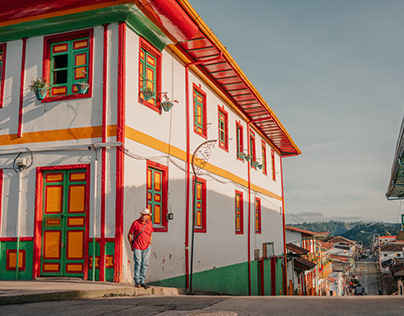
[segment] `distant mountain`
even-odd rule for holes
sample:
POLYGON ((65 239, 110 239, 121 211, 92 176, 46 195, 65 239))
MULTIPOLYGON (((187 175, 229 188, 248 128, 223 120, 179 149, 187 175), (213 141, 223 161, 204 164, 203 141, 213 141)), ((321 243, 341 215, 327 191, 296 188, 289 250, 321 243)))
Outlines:
POLYGON ((305 222, 300 224, 291 224, 287 225, 290 226, 308 230, 315 232, 320 232, 329 231, 330 235, 333 236, 340 235, 346 232, 356 225, 358 223, 354 223, 339 221, 323 221, 319 222, 311 222, 309 223, 305 222))
POLYGON ((400 224, 387 223, 381 222, 372 222, 368 223, 364 222, 354 222, 333 221, 319 222, 295 224, 288 224, 290 226, 317 232, 329 231, 330 236, 341 236, 347 238, 365 246, 370 243, 373 237, 377 234, 380 236, 391 235, 397 235, 401 228, 400 224))

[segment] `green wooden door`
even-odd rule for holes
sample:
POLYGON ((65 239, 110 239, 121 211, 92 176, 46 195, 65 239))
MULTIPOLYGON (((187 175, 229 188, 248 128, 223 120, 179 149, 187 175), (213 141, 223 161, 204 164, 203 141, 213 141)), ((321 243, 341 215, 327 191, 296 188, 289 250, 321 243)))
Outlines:
POLYGON ((84 272, 85 256, 86 228, 86 214, 87 206, 86 187, 87 175, 85 169, 74 169, 70 170, 62 170, 48 171, 44 173, 43 182, 42 232, 41 271, 41 276, 75 276, 82 277, 84 272))

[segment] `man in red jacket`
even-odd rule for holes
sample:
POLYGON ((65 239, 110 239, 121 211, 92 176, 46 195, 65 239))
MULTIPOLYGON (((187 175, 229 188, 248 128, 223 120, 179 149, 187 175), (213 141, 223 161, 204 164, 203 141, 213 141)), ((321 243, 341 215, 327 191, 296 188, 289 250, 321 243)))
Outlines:
POLYGON ((145 284, 145 278, 150 256, 150 247, 152 240, 153 226, 150 219, 150 210, 147 208, 140 212, 141 215, 139 219, 135 220, 132 224, 128 234, 128 239, 131 245, 132 251, 134 251, 134 275, 135 287, 139 288, 142 287, 146 288, 150 287, 145 284))

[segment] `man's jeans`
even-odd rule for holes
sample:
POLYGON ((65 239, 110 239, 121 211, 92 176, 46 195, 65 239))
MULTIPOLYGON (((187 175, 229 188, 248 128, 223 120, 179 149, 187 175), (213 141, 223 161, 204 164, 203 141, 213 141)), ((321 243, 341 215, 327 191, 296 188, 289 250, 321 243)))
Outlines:
POLYGON ((148 266, 149 262, 150 254, 150 247, 151 249, 150 245, 148 248, 144 250, 134 249, 134 280, 136 284, 144 284, 144 282, 146 274, 146 270, 148 266))

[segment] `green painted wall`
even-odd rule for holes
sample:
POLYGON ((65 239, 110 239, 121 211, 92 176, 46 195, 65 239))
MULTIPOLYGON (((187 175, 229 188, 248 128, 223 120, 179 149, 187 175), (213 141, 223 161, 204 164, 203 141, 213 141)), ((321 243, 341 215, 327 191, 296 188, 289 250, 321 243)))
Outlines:
MULTIPOLYGON (((214 292, 233 295, 248 295, 248 262, 207 270, 202 272, 194 273, 193 278, 193 289, 198 290, 214 292)), ((251 261, 251 295, 256 296, 261 294, 259 288, 260 284, 258 278, 258 261, 251 261)), ((161 286, 181 288, 185 288, 185 276, 180 276, 178 277, 152 282, 151 285, 161 286)), ((270 259, 264 259, 264 287, 265 295, 271 295, 271 282, 270 259)), ((279 290, 282 290, 283 286, 282 282, 282 260, 278 258, 276 266, 276 283, 277 291, 276 295, 279 295, 279 290)))
POLYGON ((272 295, 271 290, 271 264, 270 260, 264 260, 264 271, 265 275, 264 286, 264 291, 265 295, 272 295))
MULTIPOLYGON (((17 241, 2 241, 0 244, 0 280, 31 280, 33 272, 33 241, 20 241, 20 250, 25 250, 25 271, 18 271, 18 276, 15 270, 6 270, 7 258, 6 260, 7 251, 8 249, 13 250, 17 249, 17 241)), ((114 268, 105 268, 105 280, 113 283, 114 277, 114 268)), ((114 254, 114 242, 107 242, 105 246, 105 254, 113 256, 114 254)), ((92 241, 89 245, 89 256, 92 256, 93 252, 93 246, 92 241)), ((88 270, 88 279, 93 281, 93 275, 92 270, 88 270)), ((95 269, 95 280, 98 281, 99 279, 99 269, 95 269)), ((99 256, 99 249, 100 251, 99 243, 96 243, 96 256, 99 256)))
POLYGON ((6 270, 6 265, 7 261, 6 257, 7 253, 7 249, 13 250, 17 249, 17 241, 2 241, 0 244, 0 280, 31 280, 33 271, 32 272, 33 252, 33 241, 20 241, 19 246, 19 250, 25 250, 25 270, 21 271, 11 270, 6 270))
MULTIPOLYGON (((88 280, 92 280, 99 281, 99 267, 94 268, 96 269, 89 268, 88 273, 88 280), (93 277, 95 274, 95 278, 93 277)), ((112 282, 113 282, 114 278, 114 271, 113 267, 111 268, 106 268, 105 271, 105 281, 112 282)), ((114 255, 114 243, 112 242, 107 242, 105 246, 105 255, 114 255)), ((90 263, 90 257, 94 256, 93 255, 93 242, 90 242, 89 245, 89 252, 88 250, 89 261, 90 263)), ((97 241, 96 243, 95 256, 99 258, 100 254, 100 245, 97 241)))
POLYGON ((276 291, 277 291, 276 295, 278 295, 281 293, 283 296, 283 268, 282 264, 283 260, 281 258, 277 258, 276 265, 276 291))

